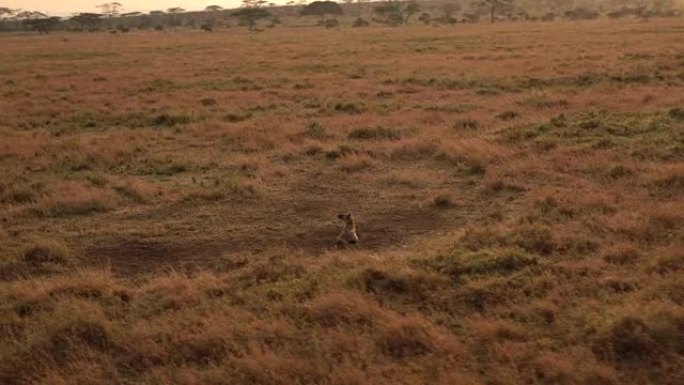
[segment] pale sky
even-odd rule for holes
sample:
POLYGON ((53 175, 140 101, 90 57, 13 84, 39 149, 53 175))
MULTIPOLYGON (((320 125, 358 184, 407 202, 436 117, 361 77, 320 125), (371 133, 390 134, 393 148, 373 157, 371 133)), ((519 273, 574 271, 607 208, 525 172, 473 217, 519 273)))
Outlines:
MULTIPOLYGON (((94 6, 111 1, 107 0, 0 0, 0 7, 6 7, 14 9, 18 8, 28 10, 45 12, 55 16, 63 16, 78 12, 96 12, 100 11, 94 6)), ((172 7, 181 7, 187 10, 201 10, 210 5, 219 5, 225 8, 236 8, 241 4, 240 0, 134 0, 118 0, 119 3, 123 4, 123 12, 159 10, 165 10, 172 7)), ((275 0, 274 3, 283 3, 286 1, 280 0, 275 0)))

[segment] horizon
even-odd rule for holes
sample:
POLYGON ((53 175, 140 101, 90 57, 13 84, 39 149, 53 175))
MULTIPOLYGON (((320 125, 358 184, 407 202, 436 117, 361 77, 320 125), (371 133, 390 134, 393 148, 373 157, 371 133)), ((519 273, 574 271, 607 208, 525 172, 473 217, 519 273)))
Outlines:
MULTIPOLYGON (((91 12, 95 13, 100 11, 96 6, 107 2, 102 0, 65 0, 58 2, 43 0, 0 0, 0 7, 5 7, 13 9, 18 9, 41 12, 51 16, 67 17, 78 13, 91 12)), ((165 11, 174 7, 180 7, 188 11, 203 11, 207 6, 214 5, 218 5, 226 9, 232 9, 237 8, 241 5, 241 0, 219 0, 215 1, 207 0, 124 0, 119 2, 123 5, 121 13, 136 12, 141 12, 145 13, 157 10, 165 11)), ((674 0, 674 7, 680 9, 684 8, 684 0, 674 0)), ((281 7, 289 0, 272 0, 271 2, 275 3, 281 7)))
MULTIPOLYGON (((42 0, 0 0, 0 7, 7 7, 13 9, 18 9, 43 12, 51 16, 58 16, 62 17, 85 12, 99 12, 97 5, 108 2, 107 1, 77 0, 66 0, 57 2, 42 0)), ((220 0, 216 1, 204 0, 135 0, 128 1, 124 0, 119 2, 123 4, 122 13, 133 12, 146 12, 158 10, 165 11, 170 8, 177 7, 183 8, 187 11, 200 11, 211 5, 218 5, 228 9, 240 7, 241 0, 220 0)), ((279 0, 272 1, 279 5, 283 5, 287 1, 279 0)))

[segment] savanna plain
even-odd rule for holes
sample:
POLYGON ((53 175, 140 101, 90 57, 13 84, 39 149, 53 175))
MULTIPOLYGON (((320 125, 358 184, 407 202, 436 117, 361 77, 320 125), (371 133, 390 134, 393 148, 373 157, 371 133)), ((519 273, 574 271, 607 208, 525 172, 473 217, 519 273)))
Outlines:
POLYGON ((0 37, 0 383, 8 384, 682 384, 684 374, 684 22, 675 20, 476 24, 454 26, 356 29, 284 28, 255 33, 234 29, 213 33, 177 31, 94 34, 5 35, 0 37), (335 249, 338 212, 354 214, 361 242, 356 248, 335 249))

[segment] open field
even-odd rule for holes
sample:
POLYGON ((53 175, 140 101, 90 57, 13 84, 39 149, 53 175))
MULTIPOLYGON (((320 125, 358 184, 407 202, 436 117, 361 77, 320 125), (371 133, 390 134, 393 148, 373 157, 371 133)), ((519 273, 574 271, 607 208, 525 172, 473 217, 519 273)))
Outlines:
POLYGON ((286 28, 251 34, 234 28, 221 33, 161 32, 0 36, 0 384, 681 384, 684 379, 684 23, 678 18, 660 21, 524 23, 430 27, 343 29, 286 28), (335 250, 336 214, 346 211, 356 216, 361 244, 350 250, 335 250))

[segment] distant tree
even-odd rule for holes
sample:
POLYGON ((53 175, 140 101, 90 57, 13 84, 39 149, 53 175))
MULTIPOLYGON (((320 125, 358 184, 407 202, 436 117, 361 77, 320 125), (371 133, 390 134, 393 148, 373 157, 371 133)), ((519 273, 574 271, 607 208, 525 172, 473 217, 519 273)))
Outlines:
POLYGON ((50 18, 44 13, 36 11, 20 10, 16 10, 13 14, 12 19, 20 22, 27 27, 40 33, 40 34, 47 33, 52 29, 58 25, 60 21, 59 17, 50 18))
POLYGON ((122 4, 118 2, 112 2, 108 3, 104 3, 96 6, 96 8, 98 8, 101 10, 102 14, 110 18, 115 17, 120 14, 120 12, 123 8, 122 4))
POLYGON ((390 1, 380 5, 376 6, 373 10, 374 13, 384 18, 386 23, 395 26, 408 23, 409 18, 420 11, 420 7, 416 0, 412 0, 407 2, 399 1, 390 1))
POLYGON ((585 7, 579 7, 572 9, 565 12, 564 15, 568 18, 572 20, 589 20, 598 18, 600 16, 599 12, 589 9, 585 7))
MULTIPOLYGON (((46 17, 48 16, 44 17, 24 20, 24 24, 30 28, 36 31, 40 34, 48 34, 52 30, 56 28, 60 24, 61 18, 57 17, 46 17)), ((44 14, 38 12, 39 14, 44 15, 44 14)))
POLYGON ((223 14, 224 8, 218 5, 210 5, 205 8, 205 10, 208 14, 203 15, 204 21, 200 27, 203 30, 209 32, 213 31, 215 25, 219 23, 219 20, 223 18, 223 14))
POLYGON ((44 19, 48 17, 47 15, 41 12, 35 11, 29 11, 26 10, 22 11, 17 11, 14 16, 14 19, 23 21, 32 20, 44 19))
POLYGON ((241 0, 242 4, 241 7, 246 8, 259 8, 265 4, 269 3, 268 2, 267 0, 241 0))
POLYGON ((513 0, 482 0, 476 3, 476 4, 480 6, 485 7, 489 10, 490 16, 490 22, 494 24, 496 12, 505 7, 511 5, 513 0))
POLYGON ((270 12, 260 7, 268 2, 265 0, 242 0, 242 8, 232 14, 232 16, 239 18, 242 24, 248 26, 248 30, 252 31, 256 29, 256 24, 258 20, 271 16, 270 12))
POLYGON ((80 13, 69 19, 75 22, 79 25, 81 29, 93 30, 98 28, 102 21, 101 19, 103 15, 102 14, 88 13, 80 13))
POLYGON ((0 19, 4 18, 8 18, 13 16, 16 12, 15 10, 8 8, 4 7, 0 7, 0 19))
POLYGON ((340 24, 338 20, 333 18, 331 19, 326 19, 324 25, 324 26, 326 29, 330 29, 339 27, 340 24))
POLYGON ((180 7, 173 7, 167 9, 168 19, 168 26, 173 27, 178 27, 182 25, 182 23, 181 14, 185 12, 185 9, 180 7))
POLYGON ((551 22, 555 20, 557 16, 556 15, 556 14, 552 12, 548 12, 541 17, 540 20, 546 22, 551 22))
POLYGON ((320 24, 326 26, 326 14, 335 15, 341 15, 343 11, 341 7, 338 3, 331 1, 314 1, 303 8, 301 12, 302 15, 316 15, 321 17, 320 24))
POLYGON ((446 3, 441 6, 441 9, 443 13, 445 18, 449 19, 453 18, 453 15, 457 12, 461 10, 461 5, 457 3, 446 3))

